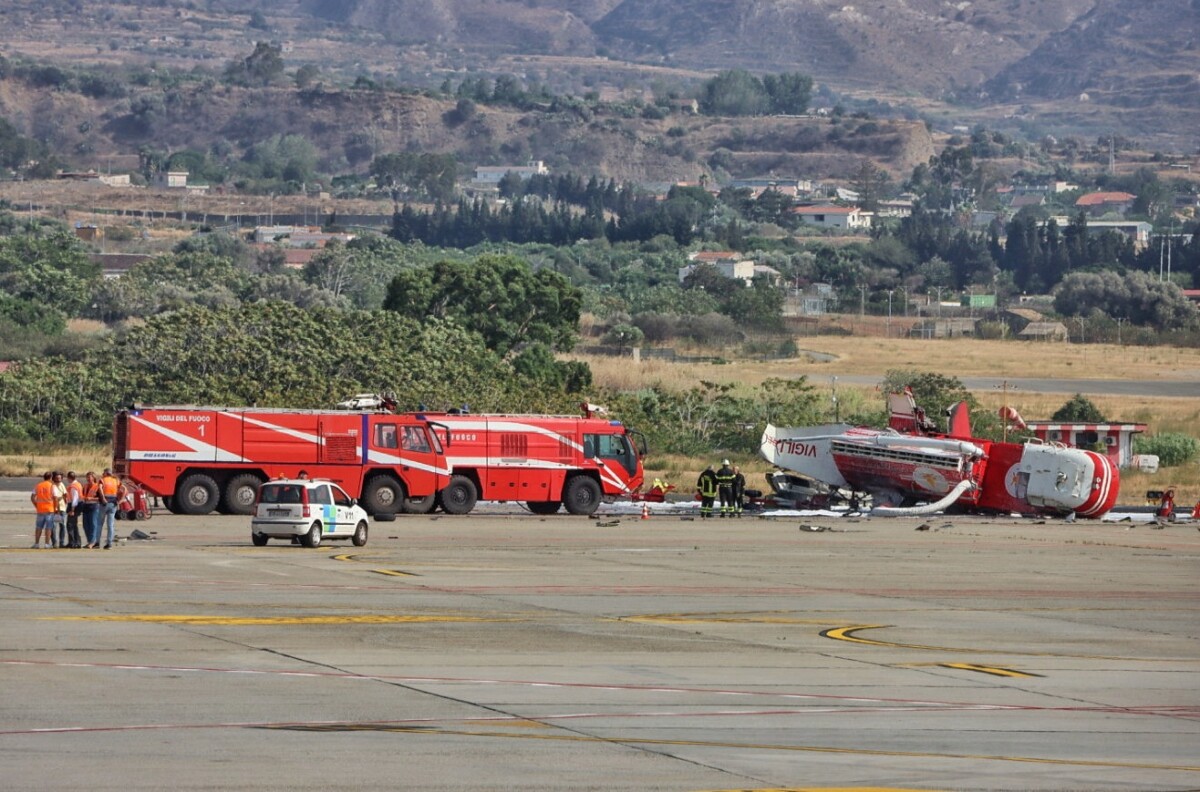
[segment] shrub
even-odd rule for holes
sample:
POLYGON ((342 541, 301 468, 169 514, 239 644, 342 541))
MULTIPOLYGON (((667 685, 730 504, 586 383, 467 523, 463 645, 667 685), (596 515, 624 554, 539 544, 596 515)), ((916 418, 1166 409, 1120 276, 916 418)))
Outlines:
POLYGON ((1200 441, 1190 435, 1174 432, 1166 432, 1134 438, 1134 454, 1149 454, 1159 456, 1160 466, 1169 467, 1174 467, 1186 464, 1195 459, 1200 450, 1200 441))

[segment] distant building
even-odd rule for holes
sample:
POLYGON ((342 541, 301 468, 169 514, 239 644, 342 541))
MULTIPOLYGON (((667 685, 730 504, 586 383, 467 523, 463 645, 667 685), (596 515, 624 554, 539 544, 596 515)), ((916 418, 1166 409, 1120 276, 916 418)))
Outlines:
POLYGON ((137 264, 151 260, 154 256, 146 254, 116 254, 94 253, 89 255, 90 260, 101 267, 104 278, 109 279, 119 277, 125 274, 137 264))
POLYGON ((535 175, 547 175, 551 172, 545 165, 543 161, 537 160, 524 165, 486 166, 477 166, 475 170, 474 182, 481 186, 497 186, 507 173, 513 172, 523 180, 527 180, 535 175))
POLYGON ((96 242, 104 239, 104 229, 94 224, 86 224, 76 223, 74 231, 76 237, 82 241, 89 242, 96 242))
POLYGON ((162 171, 155 174, 153 180, 153 186, 165 189, 186 189, 188 186, 189 171, 162 171))
MULTIPOLYGON (((1099 233, 1109 230, 1121 233, 1131 238, 1136 249, 1140 251, 1149 245, 1153 224, 1144 221, 1106 220, 1087 219, 1086 224, 1089 231, 1099 233)), ((1061 216, 1050 217, 1059 227, 1060 231, 1072 223, 1072 218, 1061 216)))
POLYGON ((811 206, 794 208, 789 211, 806 224, 829 228, 851 230, 866 229, 871 227, 872 214, 861 210, 857 207, 828 206, 811 206))
POLYGON ((1077 199, 1075 206, 1093 217, 1099 217, 1112 213, 1123 215, 1127 213, 1136 199, 1136 196, 1125 192, 1096 192, 1084 195, 1077 199))
MULTIPOLYGON (((726 278, 743 280, 747 285, 751 284, 755 275, 756 266, 754 262, 743 258, 739 253, 728 251, 702 251, 689 254, 688 258, 692 263, 678 269, 678 278, 681 283, 699 266, 710 265, 726 278)), ((777 278, 779 273, 773 270, 777 278)))

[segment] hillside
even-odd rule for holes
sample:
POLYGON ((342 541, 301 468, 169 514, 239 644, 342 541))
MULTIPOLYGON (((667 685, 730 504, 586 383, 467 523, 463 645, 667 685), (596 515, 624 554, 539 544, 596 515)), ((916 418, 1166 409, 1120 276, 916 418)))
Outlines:
POLYGON ((976 0, 952 3, 941 0, 848 4, 842 0, 295 0, 96 0, 85 4, 64 0, 8 0, 0 10, 0 54, 42 57, 62 63, 159 65, 219 72, 227 61, 244 57, 259 39, 282 43, 289 70, 310 63, 332 80, 347 84, 359 76, 429 87, 474 74, 513 74, 526 83, 539 82, 562 94, 601 90, 642 96, 665 88, 689 92, 707 75, 721 68, 803 72, 816 78, 824 104, 850 98, 887 104, 896 115, 921 115, 951 125, 980 123, 1037 135, 1137 135, 1151 148, 1191 153, 1200 112, 1200 7, 1195 0, 976 0))
POLYGON ((226 149, 243 150, 273 135, 301 134, 320 151, 322 172, 364 171, 373 155, 406 151, 453 153, 465 165, 523 162, 531 158, 545 160, 553 169, 638 182, 694 181, 710 171, 710 158, 720 148, 724 165, 734 176, 777 172, 823 178, 848 178, 867 157, 901 178, 934 153, 933 141, 920 122, 894 121, 867 124, 851 120, 838 124, 815 118, 712 119, 696 116, 670 116, 662 120, 594 115, 588 110, 523 112, 480 105, 468 121, 455 118, 453 101, 386 92, 348 89, 240 88, 199 83, 168 90, 147 89, 121 99, 101 100, 66 91, 50 93, 14 80, 0 80, 0 113, 24 133, 48 140, 56 151, 70 152, 73 165, 103 169, 112 155, 135 155, 143 144, 166 151, 226 149), (151 111, 135 112, 132 107, 147 107, 143 95, 154 105, 151 111))

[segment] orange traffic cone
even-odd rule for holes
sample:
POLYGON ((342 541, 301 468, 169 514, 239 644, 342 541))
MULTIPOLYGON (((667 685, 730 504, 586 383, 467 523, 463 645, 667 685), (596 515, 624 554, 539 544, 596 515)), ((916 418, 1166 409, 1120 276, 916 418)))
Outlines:
POLYGON ((648 503, 643 502, 641 517, 644 520, 649 519, 650 515, 648 507, 648 503))

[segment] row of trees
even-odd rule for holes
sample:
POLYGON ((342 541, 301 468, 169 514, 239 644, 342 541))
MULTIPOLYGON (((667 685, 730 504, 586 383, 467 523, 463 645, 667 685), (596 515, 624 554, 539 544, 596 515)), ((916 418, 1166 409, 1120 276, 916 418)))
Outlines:
POLYGON ((704 83, 701 88, 699 102, 701 111, 707 115, 736 116, 775 114, 801 114, 806 112, 812 95, 813 82, 811 77, 797 73, 767 74, 760 78, 741 68, 721 72, 704 83))

